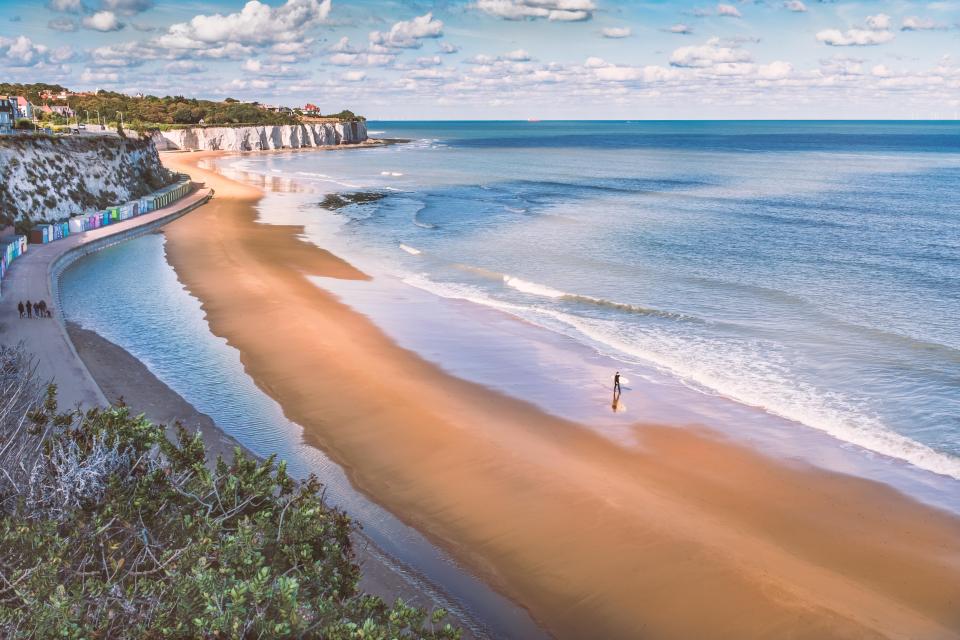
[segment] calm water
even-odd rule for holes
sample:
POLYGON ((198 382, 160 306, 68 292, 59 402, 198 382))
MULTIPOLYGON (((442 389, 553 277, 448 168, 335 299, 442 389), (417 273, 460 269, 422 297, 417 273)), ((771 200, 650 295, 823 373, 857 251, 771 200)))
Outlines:
POLYGON ((410 576, 408 567, 413 567, 417 576, 408 578, 443 608, 463 614, 476 638, 544 638, 526 613, 487 587, 415 531, 353 489, 342 470, 318 450, 302 442, 302 427, 286 419, 280 406, 260 390, 245 373, 238 351, 210 332, 198 300, 188 294, 165 259, 163 235, 152 233, 80 259, 64 272, 61 282, 62 307, 66 317, 119 345, 146 364, 156 376, 249 449, 262 456, 274 454, 288 462, 289 473, 301 479, 314 472, 325 485, 327 500, 345 510, 377 545, 391 556, 387 561, 397 566, 401 575, 410 576))
MULTIPOLYGON (((496 386, 506 376, 502 366, 478 371, 478 350, 449 336, 464 336, 473 315, 451 311, 438 301, 455 299, 507 312, 575 342, 649 383, 682 386, 781 418, 799 430, 813 430, 934 472, 960 477, 960 123, 410 123, 370 122, 374 136, 410 138, 411 144, 351 153, 295 153, 243 158, 228 165, 291 193, 274 194, 263 204, 265 221, 306 223, 308 236, 380 276, 381 284, 415 305, 401 322, 396 318, 403 305, 385 303, 355 285, 322 281, 406 343, 451 370, 496 386), (382 193, 382 199, 329 211, 317 206, 324 192, 382 193), (456 323, 438 326, 437 317, 456 323), (420 298, 410 288, 431 293, 420 298)), ((609 374, 530 351, 530 338, 503 327, 485 333, 514 373, 503 387, 564 415, 583 418, 609 382, 609 374), (508 362, 509 342, 524 358, 508 362)))

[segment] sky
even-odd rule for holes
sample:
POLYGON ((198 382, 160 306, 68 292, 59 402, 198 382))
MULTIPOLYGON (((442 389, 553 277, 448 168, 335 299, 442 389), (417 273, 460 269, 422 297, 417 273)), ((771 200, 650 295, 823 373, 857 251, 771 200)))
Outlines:
POLYGON ((373 119, 542 119, 889 118, 956 119, 960 113, 960 0, 728 0, 723 2, 576 0, 391 0, 188 0, 0 0, 0 81, 59 83, 72 89, 248 100, 299 107, 312 102, 328 113, 347 108, 373 119))

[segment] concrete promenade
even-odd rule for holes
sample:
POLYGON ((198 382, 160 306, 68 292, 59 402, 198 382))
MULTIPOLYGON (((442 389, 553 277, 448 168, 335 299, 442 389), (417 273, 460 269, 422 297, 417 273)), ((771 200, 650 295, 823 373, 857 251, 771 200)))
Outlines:
POLYGON ((89 231, 71 235, 64 239, 42 245, 30 245, 26 253, 13 262, 2 284, 0 295, 0 343, 10 345, 21 343, 36 360, 38 379, 43 382, 51 381, 58 385, 58 403, 62 410, 79 404, 85 408, 107 405, 106 398, 78 355, 68 335, 60 306, 58 282, 60 273, 71 263, 87 254, 149 232, 183 215, 208 201, 213 195, 212 189, 202 188, 166 207, 128 220, 89 231), (18 302, 29 300, 33 303, 44 299, 53 315, 52 319, 19 319, 18 302))

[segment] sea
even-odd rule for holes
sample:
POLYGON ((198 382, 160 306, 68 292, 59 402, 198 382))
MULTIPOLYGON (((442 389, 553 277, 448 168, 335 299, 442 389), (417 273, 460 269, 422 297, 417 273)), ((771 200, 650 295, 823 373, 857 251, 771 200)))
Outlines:
MULTIPOLYGON (((405 314, 354 284, 324 283, 418 351, 451 370, 531 400, 558 414, 590 421, 614 370, 669 387, 675 385, 768 413, 794 425, 939 474, 960 478, 960 122, 370 122, 371 135, 410 142, 355 153, 251 155, 224 165, 276 185, 290 213, 276 221, 305 223, 309 238, 391 282, 425 292, 405 314), (580 369, 562 355, 525 352, 518 362, 476 363, 485 349, 453 339, 472 315, 439 311, 438 299, 467 301, 565 337, 609 358, 605 373, 580 369), (317 197, 331 192, 347 196, 334 200, 317 197)), ((671 421, 670 411, 629 411, 620 420, 650 417, 671 421)), ((489 333, 521 331, 504 326, 489 333)))
MULTIPOLYGON (((384 146, 332 152, 296 151, 226 157, 216 162, 224 173, 268 188, 259 213, 266 224, 303 224, 305 237, 373 275, 372 283, 315 278, 316 283, 374 321, 397 342, 460 377, 497 389, 630 445, 636 442, 638 424, 702 425, 730 439, 748 441, 772 453, 838 471, 880 479, 938 505, 960 510, 960 123, 954 121, 894 122, 674 121, 481 122, 368 122, 370 136, 395 142, 384 146), (612 404, 612 375, 619 370, 626 380, 620 402, 612 404)), ((65 310, 93 322, 73 293, 65 279, 65 310)), ((172 356, 140 351, 146 362, 172 356)))
MULTIPOLYGON (((332 152, 296 151, 228 156, 215 161, 225 174, 266 187, 259 209, 261 223, 302 225, 304 237, 373 275, 372 281, 312 280, 370 319, 398 343, 455 375, 526 401, 628 446, 641 446, 644 423, 699 428, 796 463, 877 480, 938 508, 960 512, 960 122, 479 122, 369 122, 370 134, 394 143, 332 152), (612 403, 612 375, 623 375, 623 393, 612 403)), ((62 274, 61 303, 66 317, 118 344, 145 363, 155 375, 253 451, 286 459, 296 477, 316 472, 328 488, 327 498, 350 513, 386 555, 444 606, 486 623, 470 627, 476 638, 542 636, 525 611, 489 589, 442 550, 351 486, 342 469, 302 439, 302 429, 246 375, 238 351, 210 331, 201 307, 166 261, 164 235, 152 233, 83 258, 62 274)))

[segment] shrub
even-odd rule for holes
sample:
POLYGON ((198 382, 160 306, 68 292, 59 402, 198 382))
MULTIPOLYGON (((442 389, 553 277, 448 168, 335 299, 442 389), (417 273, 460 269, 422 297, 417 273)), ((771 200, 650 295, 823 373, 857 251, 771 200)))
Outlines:
POLYGON ((349 517, 324 503, 316 477, 297 484, 273 458, 260 462, 236 450, 231 461, 208 462, 202 439, 177 426, 174 442, 167 438, 164 430, 120 405, 101 410, 58 412, 54 386, 41 395, 32 381, 30 362, 19 349, 0 348, 0 634, 4 638, 323 638, 332 640, 406 638, 459 639, 459 631, 444 623, 442 609, 431 615, 398 601, 392 606, 358 591, 359 570, 351 546, 349 517))

